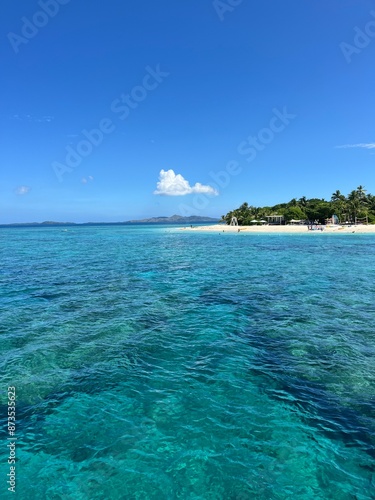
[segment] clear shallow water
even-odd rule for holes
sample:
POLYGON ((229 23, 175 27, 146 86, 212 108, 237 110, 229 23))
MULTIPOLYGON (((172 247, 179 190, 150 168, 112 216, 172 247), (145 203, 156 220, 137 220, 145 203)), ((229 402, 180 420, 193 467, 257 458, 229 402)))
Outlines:
MULTIPOLYGON (((279 499, 375 499, 375 237, 368 235, 265 235, 189 233, 169 227, 130 227, 26 228, 0 230, 0 323, 1 417, 5 416, 7 386, 17 386, 17 499, 203 499, 222 500, 279 499)), ((6 490, 6 421, 1 420, 1 492, 6 490)))

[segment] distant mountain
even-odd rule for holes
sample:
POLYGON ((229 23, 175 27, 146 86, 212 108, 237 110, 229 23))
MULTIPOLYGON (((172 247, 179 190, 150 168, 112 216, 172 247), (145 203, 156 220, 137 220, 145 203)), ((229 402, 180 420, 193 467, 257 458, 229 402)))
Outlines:
POLYGON ((0 227, 22 227, 57 226, 74 226, 107 225, 141 224, 189 224, 212 223, 219 222, 220 219, 201 216, 191 216, 187 217, 175 215, 169 217, 157 217, 139 220, 132 220, 124 222, 89 222, 83 223, 65 222, 45 221, 41 223, 35 222, 4 224, 0 224, 0 227))
POLYGON ((135 220, 127 221, 126 224, 141 223, 150 223, 161 224, 159 223, 166 224, 170 223, 179 224, 185 224, 202 223, 209 222, 214 223, 219 221, 219 219, 215 218, 200 216, 190 216, 186 217, 177 215, 174 215, 169 217, 156 217, 145 219, 139 220, 135 220))
POLYGON ((16 223, 4 224, 0 224, 0 227, 15 226, 45 226, 68 225, 66 226, 79 225, 73 222, 61 222, 49 221, 45 221, 40 223, 38 222, 32 222, 16 223))

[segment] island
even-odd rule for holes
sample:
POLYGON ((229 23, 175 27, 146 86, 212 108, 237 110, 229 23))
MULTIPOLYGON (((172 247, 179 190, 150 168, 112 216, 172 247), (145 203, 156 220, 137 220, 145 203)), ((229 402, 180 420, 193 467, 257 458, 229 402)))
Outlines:
POLYGON ((68 222, 44 221, 45 222, 26 222, 20 223, 0 224, 0 227, 19 227, 62 226, 79 226, 102 225, 117 225, 140 224, 187 224, 191 225, 196 224, 212 223, 213 224, 219 222, 220 218, 216 218, 201 216, 184 216, 175 215, 167 217, 163 216, 137 220, 133 220, 118 222, 86 222, 82 223, 68 222))

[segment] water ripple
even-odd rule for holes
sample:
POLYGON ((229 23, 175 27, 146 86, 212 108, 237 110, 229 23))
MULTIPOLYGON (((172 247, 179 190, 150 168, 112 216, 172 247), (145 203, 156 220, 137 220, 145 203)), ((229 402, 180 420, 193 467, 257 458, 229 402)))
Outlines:
MULTIPOLYGON (((168 228, 84 227, 62 232, 53 228, 2 229, 0 243, 2 266, 0 274, 1 331, 0 367, 5 384, 17 386, 18 458, 21 470, 18 485, 20 498, 100 499, 260 499, 375 499, 375 388, 374 277, 375 237, 362 235, 311 238, 307 235, 235 235, 193 234, 168 228)), ((1 396, 1 416, 6 414, 7 402, 1 396)), ((5 437, 5 419, 0 430, 5 437)))

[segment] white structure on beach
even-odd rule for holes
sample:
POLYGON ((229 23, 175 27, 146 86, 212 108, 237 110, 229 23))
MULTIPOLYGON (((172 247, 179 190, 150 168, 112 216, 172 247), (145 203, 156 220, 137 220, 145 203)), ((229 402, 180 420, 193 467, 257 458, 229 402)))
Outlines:
POLYGON ((337 215, 333 214, 332 217, 325 220, 325 224, 328 225, 337 225, 341 222, 340 221, 337 215))
POLYGON ((282 215, 269 215, 271 216, 266 216, 269 225, 270 224, 280 225, 284 223, 284 216, 282 215))
POLYGON ((230 225, 233 226, 238 226, 238 221, 236 217, 232 217, 231 220, 230 225))

